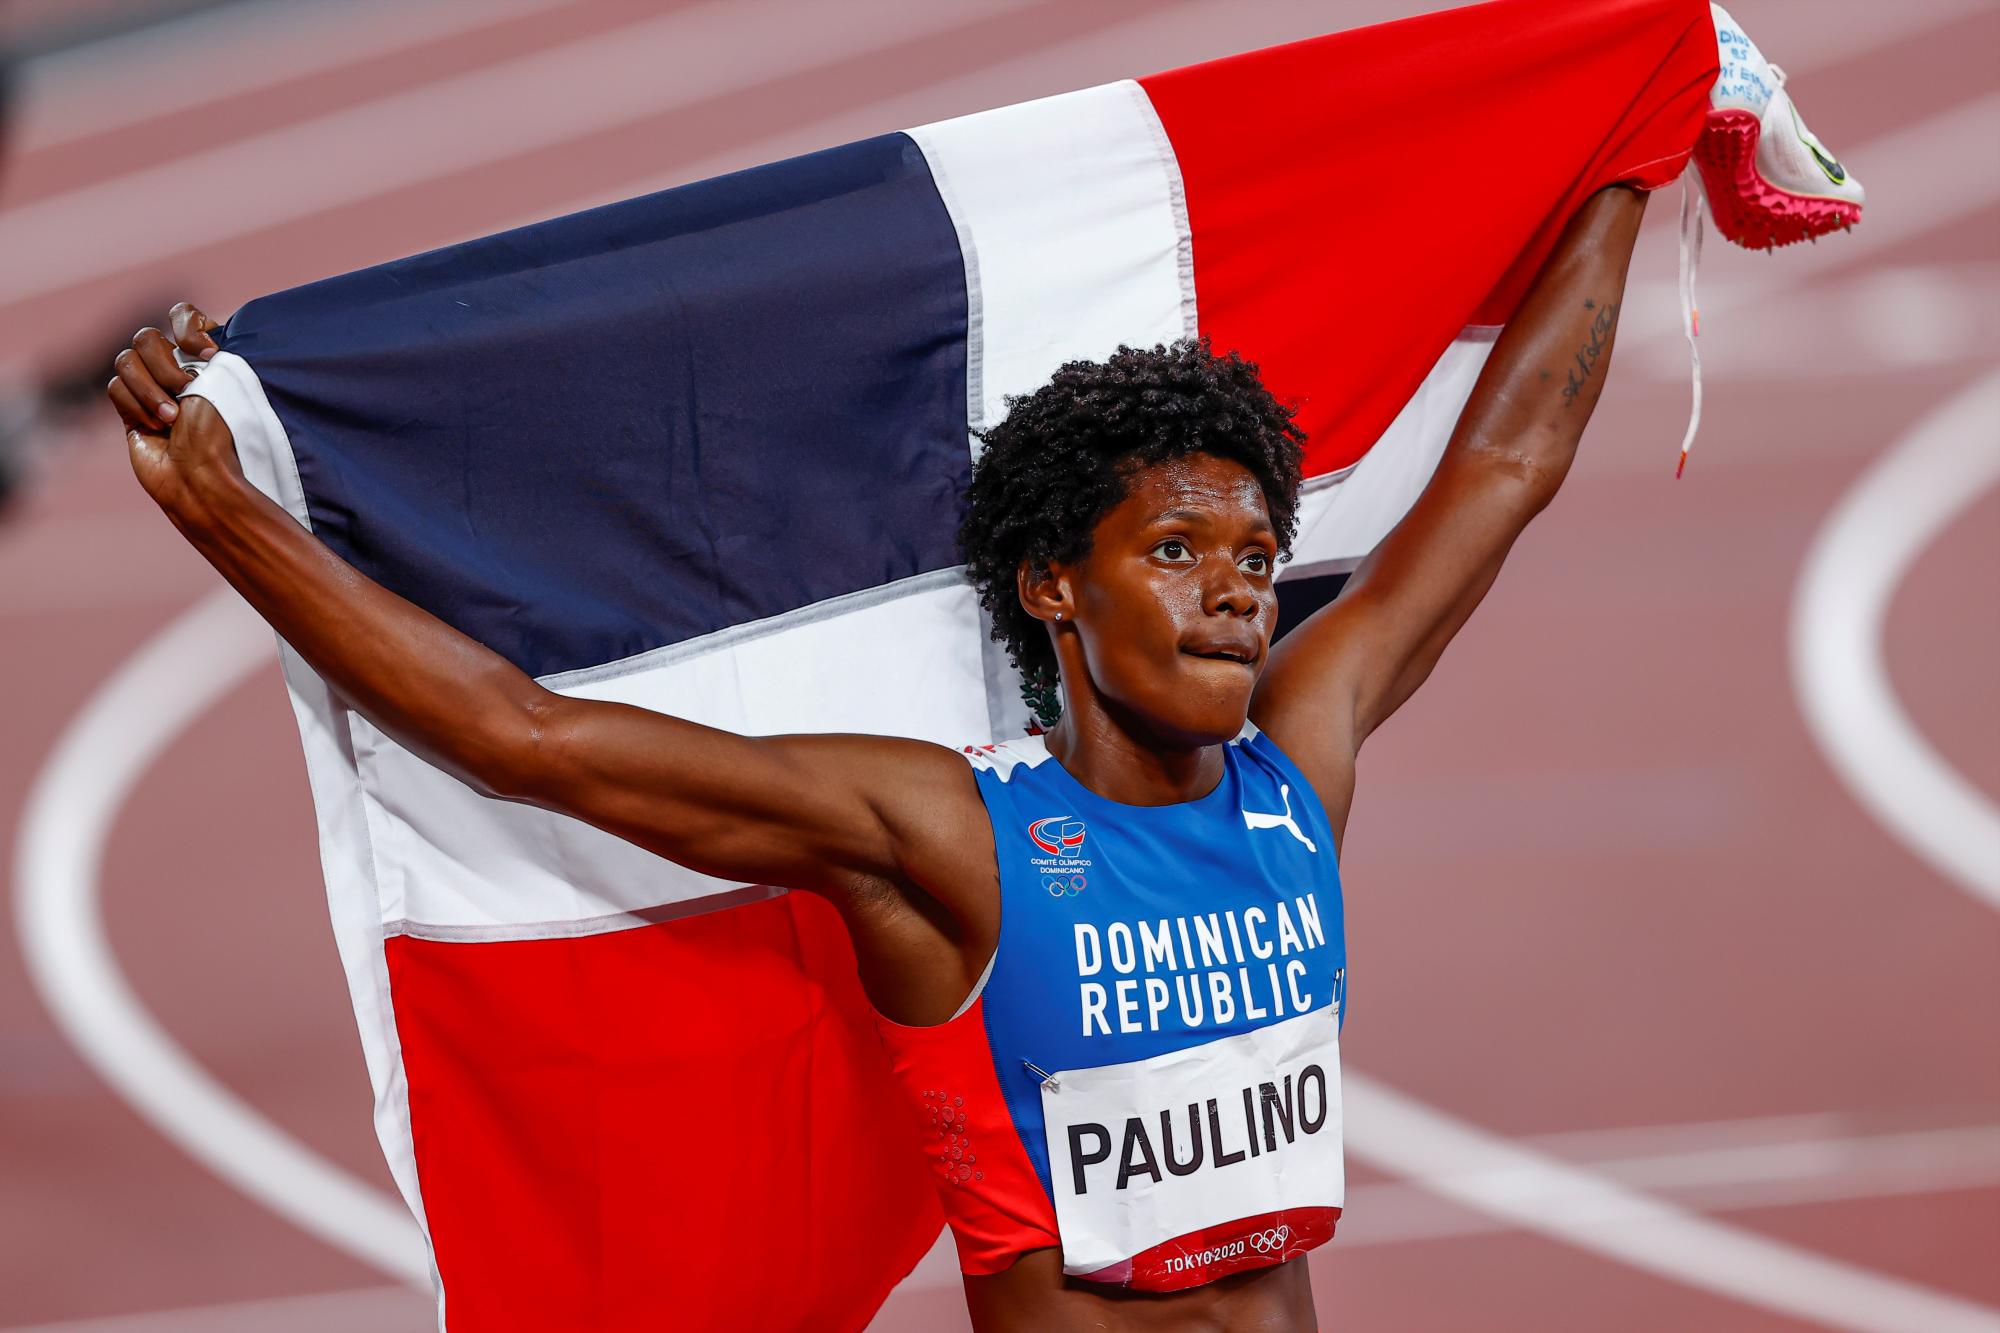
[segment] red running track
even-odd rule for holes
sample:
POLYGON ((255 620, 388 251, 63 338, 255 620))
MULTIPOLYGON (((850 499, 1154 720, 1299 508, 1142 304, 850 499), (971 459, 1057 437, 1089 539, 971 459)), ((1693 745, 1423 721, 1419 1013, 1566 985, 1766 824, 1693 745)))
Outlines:
MULTIPOLYGON (((1687 395, 1673 296, 1672 194, 1654 205, 1610 388, 1575 475, 1421 697, 1370 746, 1344 862, 1357 981, 1346 1037, 1350 1067, 1454 1117, 1732 1226, 1937 1293, 2000 1309, 1999 911, 1936 872, 1856 803, 1806 729, 1793 691, 1787 634, 1800 568, 1828 513, 1876 457, 1991 370, 2000 349, 2000 200, 1990 68, 2000 10, 1945 0, 1891 6, 1744 2, 1738 16, 1782 64, 1816 129, 1871 187, 1868 221, 1851 238, 1765 259, 1710 245, 1704 275, 1706 422, 1685 482, 1670 481, 1687 395)), ((135 66, 75 61, 46 94, 30 79, 29 118, 122 87, 138 103, 164 74, 216 89, 170 116, 31 150, 7 164, 0 239, 40 217, 77 218, 44 270, 74 277, 23 299, 20 267, 0 276, 8 363, 72 349, 147 302, 187 293, 221 313, 249 295, 541 215, 870 133, 1307 34, 1316 16, 1285 0, 1079 6, 997 0, 944 14, 901 0, 833 13, 804 1, 671 10, 558 0, 448 15, 436 0, 395 8, 353 57, 295 6, 245 5, 234 45, 161 30, 135 66), (376 190, 425 147, 374 140, 291 154, 317 119, 436 89, 469 127, 522 125, 524 95, 588 101, 603 89, 535 89, 525 58, 664 21, 657 96, 553 141, 376 190), (274 146, 258 188, 326 197, 296 218, 249 226, 226 171, 261 134, 274 146), (239 231, 225 240, 136 248, 154 209, 193 209, 239 231), (185 201, 134 175, 166 161, 205 193, 185 201), (275 87, 244 87, 251 54, 294 71, 275 87), (774 15, 801 35, 797 60, 759 36, 774 15), (812 56, 820 33, 847 53, 812 56)), ((103 911, 120 967, 168 1032, 238 1095, 328 1159, 386 1190, 368 1119, 368 1090, 322 906, 308 794, 277 672, 268 666, 188 728, 140 781, 104 850, 103 911)), ((62 1037, 11 947, 0 959, 0 1330, 53 1324, 76 1333, 429 1327, 425 1299, 272 1216, 195 1164, 110 1091, 62 1037)), ((22 802, 59 736, 119 663, 216 585, 132 485, 108 419, 47 444, 41 489, 0 533, 0 835, 16 853, 22 802)), ((1813 1326, 1514 1227, 1358 1163, 1342 1236, 1311 1259, 1324 1326, 1341 1329, 1775 1329, 1813 1326)), ((1990 590, 2000 559, 2000 494, 1985 494, 1929 541, 1892 602, 1883 647, 1901 705, 1946 760, 1992 800, 2000 791, 2000 629, 1990 590)), ((927 1268, 884 1311, 884 1330, 963 1327, 958 1294, 927 1268)), ((1427 6, 1368 0, 1339 21, 1373 22, 1427 6)))

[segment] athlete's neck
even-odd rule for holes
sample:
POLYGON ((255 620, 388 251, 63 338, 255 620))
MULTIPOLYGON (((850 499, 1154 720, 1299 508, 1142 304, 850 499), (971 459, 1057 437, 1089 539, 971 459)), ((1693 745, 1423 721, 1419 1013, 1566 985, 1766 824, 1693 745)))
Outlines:
POLYGON ((1171 805, 1196 800, 1210 793, 1222 779, 1225 761, 1221 743, 1179 743, 1143 734, 1095 697, 1068 703, 1057 725, 1046 735, 1047 750, 1069 775, 1096 794, 1120 803, 1143 806, 1171 805))

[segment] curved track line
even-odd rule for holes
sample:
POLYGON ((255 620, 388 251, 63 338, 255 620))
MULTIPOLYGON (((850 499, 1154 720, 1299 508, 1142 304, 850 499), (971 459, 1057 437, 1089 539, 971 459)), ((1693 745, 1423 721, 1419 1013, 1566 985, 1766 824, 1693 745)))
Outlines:
MULTIPOLYGON (((96 885, 103 847, 131 788, 183 729, 270 658, 270 633, 233 594, 222 590, 197 603, 126 662, 77 716, 35 782, 25 810, 18 866, 20 932, 31 976, 64 1032, 116 1091, 196 1160, 273 1211, 329 1244, 422 1288, 431 1281, 425 1246, 404 1205, 327 1163, 206 1075, 151 1017, 121 976, 102 929, 96 885)), ((1353 1072, 1345 1079, 1350 1151, 1465 1206, 1679 1282, 1856 1333, 2000 1333, 2000 1315, 1962 1300, 1844 1265, 1696 1215, 1475 1127, 1353 1072)))
POLYGON ((2000 479, 2000 373, 1990 374, 1927 416, 1869 467, 1825 521, 1806 558, 1795 597, 1790 640, 1794 686, 1809 730, 1835 770, 1860 804, 1944 877, 2000 909, 2000 810, 1950 766, 1916 729, 1896 698, 1883 655, 1882 627, 1896 589, 1930 541, 2000 479))
POLYGON ((1348 1151, 1466 1207, 1677 1282, 1790 1316, 1857 1333, 1997 1333, 2000 1313, 1966 1300, 1833 1260, 1691 1212, 1463 1122, 1350 1070, 1342 1079, 1348 1151))
POLYGON ((151 1016, 122 976, 103 929, 97 888, 102 853, 117 816, 137 781, 188 725, 274 656, 271 631, 225 588, 196 603, 122 665, 69 726, 34 783, 24 808, 16 867, 18 928, 30 976, 61 1029, 92 1067, 136 1110, 206 1168, 305 1231, 413 1285, 429 1290, 431 1274, 426 1245, 404 1205, 327 1162, 248 1106, 196 1064, 151 1016))

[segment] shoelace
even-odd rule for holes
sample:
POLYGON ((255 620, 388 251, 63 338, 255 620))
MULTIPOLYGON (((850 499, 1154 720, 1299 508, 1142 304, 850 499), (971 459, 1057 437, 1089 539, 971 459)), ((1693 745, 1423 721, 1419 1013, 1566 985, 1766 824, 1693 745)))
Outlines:
POLYGON ((1704 230, 1705 199, 1697 168, 1691 161, 1681 176, 1678 283, 1682 322, 1691 357, 1692 394, 1690 415, 1681 447, 1675 475, 1678 480, 1684 471, 1689 452, 1699 427, 1702 404, 1701 364, 1697 340, 1701 328, 1695 293, 1696 278, 1704 230))
MULTIPOLYGON (((1689 452, 1699 427, 1702 404, 1701 365, 1697 340, 1701 329, 1695 289, 1699 260, 1704 234, 1705 196, 1698 170, 1691 160, 1682 175, 1679 238, 1679 295, 1684 335, 1688 342, 1691 360, 1691 410, 1675 473, 1677 480, 1683 475, 1689 452)), ((1785 71, 1777 64, 1769 64, 1769 69, 1776 87, 1784 88, 1787 78, 1785 71)))

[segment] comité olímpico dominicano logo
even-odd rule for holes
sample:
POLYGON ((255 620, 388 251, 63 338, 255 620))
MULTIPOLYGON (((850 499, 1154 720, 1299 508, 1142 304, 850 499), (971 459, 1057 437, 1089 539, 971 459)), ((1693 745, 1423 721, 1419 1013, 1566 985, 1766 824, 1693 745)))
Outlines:
POLYGON ((1040 875, 1044 888, 1052 897, 1075 897, 1087 887, 1087 872, 1093 864, 1084 854, 1086 831, 1084 822, 1066 814, 1035 820, 1027 828, 1028 835, 1036 850, 1028 859, 1040 875))

